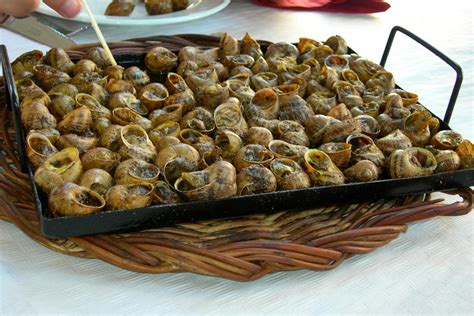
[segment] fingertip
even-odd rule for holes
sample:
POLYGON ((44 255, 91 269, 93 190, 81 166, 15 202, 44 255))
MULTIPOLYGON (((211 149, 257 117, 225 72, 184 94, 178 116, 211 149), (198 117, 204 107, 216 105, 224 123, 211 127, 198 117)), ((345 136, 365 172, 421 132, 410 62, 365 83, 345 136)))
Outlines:
POLYGON ((79 1, 77 0, 65 0, 58 10, 59 13, 65 17, 71 18, 75 16, 79 13, 81 9, 81 5, 79 1))

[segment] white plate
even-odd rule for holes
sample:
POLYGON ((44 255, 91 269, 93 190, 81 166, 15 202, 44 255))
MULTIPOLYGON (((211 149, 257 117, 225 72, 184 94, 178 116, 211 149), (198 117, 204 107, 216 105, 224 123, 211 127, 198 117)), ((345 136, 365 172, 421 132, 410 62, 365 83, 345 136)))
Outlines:
MULTIPOLYGON (((92 12, 94 13, 97 23, 101 24, 118 25, 158 25, 176 23, 189 21, 209 16, 218 12, 225 8, 230 2, 230 0, 189 0, 190 5, 187 9, 167 14, 151 16, 147 14, 144 4, 137 4, 131 15, 126 17, 117 17, 105 16, 104 13, 111 0, 93 0, 88 2, 92 12)), ((42 3, 37 11, 43 14, 64 19, 66 19, 46 5, 42 3)), ((87 14, 84 9, 74 18, 70 19, 74 21, 88 23, 89 21, 87 14)))

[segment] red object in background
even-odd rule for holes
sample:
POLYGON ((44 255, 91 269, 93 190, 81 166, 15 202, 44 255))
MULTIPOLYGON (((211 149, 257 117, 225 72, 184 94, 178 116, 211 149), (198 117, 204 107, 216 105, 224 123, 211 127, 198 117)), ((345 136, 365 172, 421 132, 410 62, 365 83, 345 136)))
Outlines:
POLYGON ((293 9, 314 10, 347 13, 373 13, 386 11, 390 8, 390 4, 381 0, 254 0, 259 4, 272 7, 279 8, 293 9))

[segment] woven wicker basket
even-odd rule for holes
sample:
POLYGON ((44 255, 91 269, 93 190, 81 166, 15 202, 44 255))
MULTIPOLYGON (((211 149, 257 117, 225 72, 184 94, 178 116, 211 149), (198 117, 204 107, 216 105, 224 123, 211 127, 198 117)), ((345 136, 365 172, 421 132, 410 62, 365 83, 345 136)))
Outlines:
MULTIPOLYGON (((172 227, 117 234, 109 234, 54 240, 48 239, 41 235, 28 176, 20 172, 10 114, 5 104, 4 94, 0 92, 0 169, 0 219, 12 222, 33 240, 55 251, 74 256, 99 259, 127 270, 146 273, 191 272, 240 281, 252 281, 275 271, 306 269, 322 271, 333 269, 351 255, 368 253, 387 244, 407 230, 407 223, 440 216, 464 215, 471 211, 473 192, 468 188, 450 192, 461 197, 462 201, 449 204, 443 203, 442 199, 431 200, 429 195, 413 196, 388 200, 367 201, 359 204, 340 204, 294 212, 284 212, 248 216, 230 220, 217 220, 177 225, 172 227)), ((208 36, 183 35, 170 37, 155 37, 110 44, 114 53, 127 52, 143 52, 153 46, 161 45, 174 50, 189 45, 208 47, 218 45, 218 38, 208 36)), ((87 48, 96 44, 77 46, 70 50, 70 54, 80 57, 87 48)))

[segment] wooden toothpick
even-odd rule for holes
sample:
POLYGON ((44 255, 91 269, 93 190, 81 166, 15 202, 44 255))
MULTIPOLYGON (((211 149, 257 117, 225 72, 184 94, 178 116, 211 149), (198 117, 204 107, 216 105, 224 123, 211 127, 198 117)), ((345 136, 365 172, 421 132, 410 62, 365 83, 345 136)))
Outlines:
POLYGON ((116 62, 108 45, 99 27, 90 8, 87 3, 87 0, 80 0, 88 15, 92 26, 100 42, 112 64, 113 65, 117 65, 117 62, 116 62))

